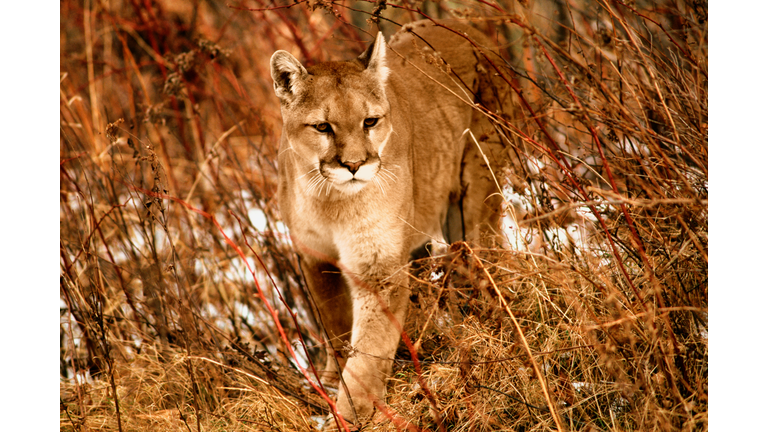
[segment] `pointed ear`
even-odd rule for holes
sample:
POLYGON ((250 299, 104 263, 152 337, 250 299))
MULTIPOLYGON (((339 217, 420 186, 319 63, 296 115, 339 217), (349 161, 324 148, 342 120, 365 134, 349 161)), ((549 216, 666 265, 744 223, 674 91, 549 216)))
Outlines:
POLYGON ((289 102, 301 89, 303 81, 308 74, 306 70, 298 60, 288 52, 281 50, 277 50, 272 56, 270 62, 270 68, 271 74, 274 84, 275 93, 281 101, 289 102))
POLYGON ((357 58, 365 65, 366 71, 369 71, 378 77, 379 81, 383 83, 387 78, 389 74, 389 69, 386 64, 386 52, 387 46, 383 35, 380 31, 376 37, 375 41, 367 48, 365 52, 357 58))

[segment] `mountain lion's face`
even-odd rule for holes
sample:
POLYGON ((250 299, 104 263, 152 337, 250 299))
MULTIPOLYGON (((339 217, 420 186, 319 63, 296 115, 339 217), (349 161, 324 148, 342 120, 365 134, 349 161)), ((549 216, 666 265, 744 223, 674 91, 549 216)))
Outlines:
POLYGON ((385 149, 393 129, 390 119, 390 107, 384 91, 387 70, 383 62, 369 62, 367 67, 360 61, 326 64, 305 69, 294 57, 284 51, 279 51, 273 56, 272 68, 276 92, 280 98, 285 133, 289 146, 302 168, 298 180, 303 186, 307 195, 320 197, 328 194, 334 189, 346 195, 355 194, 375 182, 380 189, 384 187, 383 181, 394 180, 385 169, 382 173, 380 156, 385 149))

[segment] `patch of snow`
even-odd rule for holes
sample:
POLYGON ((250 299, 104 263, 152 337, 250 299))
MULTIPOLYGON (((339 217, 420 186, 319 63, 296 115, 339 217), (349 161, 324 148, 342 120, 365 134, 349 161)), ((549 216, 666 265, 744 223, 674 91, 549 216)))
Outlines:
POLYGON ((445 274, 442 268, 437 271, 435 271, 431 272, 430 277, 429 275, 430 282, 436 282, 442 279, 442 278, 445 274))
POLYGON ((250 223, 254 228, 260 232, 266 231, 267 227, 267 219, 265 213, 261 209, 253 207, 249 207, 247 211, 250 223))

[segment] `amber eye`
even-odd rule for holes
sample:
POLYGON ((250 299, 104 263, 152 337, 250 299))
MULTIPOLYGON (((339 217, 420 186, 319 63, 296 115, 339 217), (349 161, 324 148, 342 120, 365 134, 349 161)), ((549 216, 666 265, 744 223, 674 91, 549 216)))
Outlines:
POLYGON ((320 132, 327 133, 332 131, 331 127, 329 123, 318 123, 320 124, 313 125, 316 130, 320 132))
POLYGON ((364 126, 368 128, 372 127, 376 125, 379 119, 377 118, 366 118, 364 121, 364 126))

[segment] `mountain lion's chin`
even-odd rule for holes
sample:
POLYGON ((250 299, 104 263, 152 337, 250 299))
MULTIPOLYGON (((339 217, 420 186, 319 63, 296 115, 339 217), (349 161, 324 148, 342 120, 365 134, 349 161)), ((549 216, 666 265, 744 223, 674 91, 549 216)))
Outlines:
POLYGON ((362 190, 363 188, 367 186, 369 182, 357 179, 353 179, 340 184, 334 184, 334 186, 337 190, 346 195, 352 195, 356 194, 362 190))

